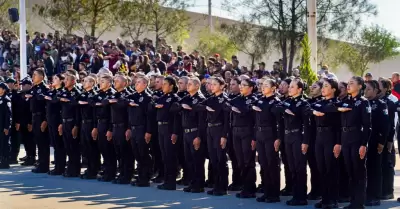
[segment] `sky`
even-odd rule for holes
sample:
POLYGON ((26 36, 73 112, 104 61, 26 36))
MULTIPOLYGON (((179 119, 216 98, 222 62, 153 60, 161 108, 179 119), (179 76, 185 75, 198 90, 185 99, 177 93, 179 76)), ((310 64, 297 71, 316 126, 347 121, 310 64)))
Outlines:
MULTIPOLYGON (((378 15, 374 17, 364 18, 363 24, 366 26, 371 26, 369 25, 375 24, 379 25, 385 28, 391 32, 400 39, 400 23, 396 21, 400 21, 400 10, 399 12, 400 4, 400 0, 370 0, 373 4, 377 5, 378 15)), ((212 10, 212 16, 218 16, 231 19, 238 19, 238 15, 235 16, 224 10, 222 4, 225 0, 212 0, 213 9, 212 10)), ((208 14, 208 0, 191 0, 194 6, 187 9, 194 12, 203 13, 208 14)))

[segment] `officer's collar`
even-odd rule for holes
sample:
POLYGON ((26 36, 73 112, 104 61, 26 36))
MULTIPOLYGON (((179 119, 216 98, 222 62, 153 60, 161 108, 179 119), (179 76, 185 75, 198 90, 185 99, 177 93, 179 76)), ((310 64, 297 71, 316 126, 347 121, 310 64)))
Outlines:
POLYGON ((298 101, 302 99, 303 95, 300 94, 300 95, 296 97, 292 97, 292 98, 294 101, 298 101))
POLYGON ((361 98, 362 95, 359 93, 360 94, 356 94, 358 95, 353 98, 350 94, 349 97, 349 98, 354 100, 355 101, 361 98))

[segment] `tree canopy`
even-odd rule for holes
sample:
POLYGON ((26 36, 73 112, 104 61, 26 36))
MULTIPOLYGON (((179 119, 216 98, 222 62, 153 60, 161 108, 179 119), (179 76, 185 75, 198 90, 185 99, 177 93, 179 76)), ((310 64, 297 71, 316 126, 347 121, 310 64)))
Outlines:
POLYGON ((210 57, 217 53, 223 58, 231 57, 231 56, 236 54, 237 52, 237 48, 227 35, 219 31, 210 32, 209 29, 204 29, 206 30, 201 31, 198 38, 198 42, 196 48, 200 53, 207 57, 210 57))

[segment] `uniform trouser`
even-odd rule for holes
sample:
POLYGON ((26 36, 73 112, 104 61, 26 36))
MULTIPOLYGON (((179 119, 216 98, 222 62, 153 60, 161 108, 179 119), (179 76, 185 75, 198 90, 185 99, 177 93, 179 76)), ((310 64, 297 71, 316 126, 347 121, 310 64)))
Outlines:
POLYGON ((15 124, 13 122, 11 129, 9 133, 10 137, 10 159, 16 160, 19 154, 21 142, 17 132, 15 128, 15 124))
POLYGON ((255 157, 255 150, 252 150, 251 146, 251 142, 253 139, 253 127, 233 127, 233 144, 236 156, 238 161, 238 165, 241 171, 241 178, 243 181, 243 192, 252 193, 256 193, 256 186, 255 184, 256 180, 255 157))
POLYGON ((164 163, 164 184, 174 186, 176 186, 176 176, 178 159, 177 158, 178 154, 177 153, 177 144, 173 144, 171 140, 172 133, 171 129, 172 129, 168 124, 164 124, 162 125, 158 125, 159 143, 163 161, 164 163))
POLYGON ((205 170, 204 166, 205 162, 205 151, 207 151, 206 142, 205 144, 206 139, 204 137, 204 141, 200 143, 200 148, 197 150, 194 149, 193 141, 199 135, 198 131, 188 133, 184 133, 183 139, 184 141, 184 149, 186 165, 187 170, 185 175, 187 175, 191 181, 190 186, 193 188, 204 188, 205 178, 205 170))
POLYGON ((50 144, 48 135, 47 131, 48 131, 47 127, 42 133, 41 126, 41 125, 44 120, 44 115, 38 114, 40 115, 33 115, 32 126, 35 142, 37 144, 38 150, 38 160, 39 164, 38 168, 45 170, 49 170, 50 152, 50 144))
POLYGON ((77 175, 81 174, 80 173, 81 166, 80 157, 80 142, 78 136, 77 138, 73 138, 72 133, 72 131, 75 125, 75 121, 69 121, 71 122, 65 121, 67 122, 63 122, 62 130, 63 134, 62 135, 66 152, 68 157, 67 170, 68 174, 77 175))
POLYGON ((9 136, 4 134, 4 132, 2 131, 0 131, 0 163, 4 163, 8 164, 9 154, 10 149, 9 146, 9 136))
POLYGON ((256 136, 257 146, 258 158, 260 165, 263 170, 262 174, 264 194, 267 198, 279 198, 280 194, 280 165, 279 152, 275 152, 274 144, 275 140, 272 133, 272 129, 268 130, 260 130, 256 132, 256 136))
POLYGON ((235 185, 241 185, 240 170, 238 166, 238 164, 233 146, 233 139, 232 134, 231 132, 228 136, 228 139, 226 147, 227 147, 227 153, 231 162, 232 172, 232 183, 235 185))
POLYGON ((149 182, 151 175, 151 165, 152 160, 150 154, 150 144, 147 144, 144 137, 145 135, 145 127, 143 126, 132 126, 131 128, 132 132, 132 136, 130 140, 133 152, 138 164, 138 181, 146 183, 149 182))
POLYGON ((395 163, 396 154, 395 151, 393 143, 391 152, 388 151, 388 147, 386 145, 382 153, 382 194, 385 195, 392 195, 394 191, 394 177, 395 173, 394 169, 395 163))
POLYGON ((291 191, 293 190, 292 173, 291 173, 289 164, 287 158, 285 144, 285 139, 281 139, 281 144, 280 148, 281 158, 282 163, 284 166, 285 185, 285 189, 291 191))
POLYGON ((49 121, 48 124, 49 137, 54 149, 55 169, 56 171, 63 172, 65 171, 66 163, 66 156, 67 156, 65 147, 63 139, 63 137, 59 135, 58 129, 59 123, 53 121, 49 121))
POLYGON ((178 135, 178 139, 177 143, 178 149, 178 170, 181 169, 182 169, 183 173, 182 177, 187 178, 187 174, 186 176, 187 171, 185 159, 184 142, 183 137, 184 133, 182 131, 182 134, 178 135))
POLYGON ((152 159, 152 165, 153 173, 159 172, 158 173, 158 177, 163 177, 164 175, 164 166, 161 153, 159 141, 158 137, 158 133, 156 130, 156 132, 152 134, 150 144, 150 151, 152 159))
POLYGON ((19 133, 21 140, 24 145, 25 153, 26 151, 26 156, 33 158, 36 156, 36 145, 34 141, 33 134, 33 133, 28 131, 28 128, 26 124, 21 124, 20 128, 19 133))
POLYGON ((338 159, 339 163, 339 197, 342 198, 348 198, 349 196, 349 175, 346 169, 345 163, 344 160, 343 153, 341 152, 338 159))
MULTIPOLYGON (((311 193, 313 195, 321 196, 321 181, 320 172, 318 168, 315 150, 315 137, 312 138, 314 139, 310 139, 309 145, 307 153, 307 160, 310 171, 311 193)), ((333 146, 332 149, 333 151, 333 146)))
POLYGON ((339 177, 339 160, 334 157, 333 151, 335 144, 335 140, 336 135, 331 131, 323 131, 317 133, 317 138, 315 144, 315 153, 316 161, 320 175, 320 185, 322 185, 322 189, 321 193, 322 197, 322 204, 332 204, 337 202, 339 193, 338 189, 339 177))
MULTIPOLYGON (((342 150, 343 155, 345 164, 349 179, 349 193, 351 200, 351 204, 355 206, 359 206, 363 205, 365 201, 366 189, 366 158, 360 160, 359 150, 362 142, 353 142, 351 143, 342 143, 342 150)), ((359 133, 350 134, 347 137, 357 138, 356 134, 361 134, 359 133)), ((342 137, 342 142, 347 139, 346 137, 342 137)))
POLYGON ((306 200, 307 198, 307 156, 302 153, 301 147, 303 136, 301 132, 293 132, 285 135, 285 149, 288 162, 292 174, 293 190, 293 199, 300 200, 306 200))
POLYGON ((227 191, 228 187, 228 181, 229 169, 227 163, 227 157, 226 153, 228 148, 226 146, 223 150, 220 144, 221 140, 223 136, 221 126, 217 126, 213 127, 208 127, 207 132, 207 143, 209 156, 211 163, 213 167, 214 174, 214 191, 227 191))
POLYGON ((377 143, 370 143, 368 146, 367 158, 366 162, 367 170, 367 182, 366 195, 368 200, 380 200, 380 199, 382 195, 382 153, 380 154, 378 153, 377 148, 377 143))
POLYGON ((120 177, 127 179, 131 179, 133 175, 133 168, 134 164, 133 155, 133 151, 130 142, 126 140, 125 131, 126 133, 126 128, 125 124, 114 124, 113 127, 113 141, 116 153, 119 153, 120 159, 119 158, 120 177))
POLYGON ((83 152, 87 153, 88 164, 87 167, 87 173, 90 175, 96 175, 100 169, 101 165, 100 153, 97 140, 93 140, 91 133, 94 127, 93 123, 88 123, 84 122, 82 123, 81 132, 81 139, 82 145, 85 151, 83 152))
POLYGON ((113 178, 116 174, 116 163, 117 159, 116 158, 114 146, 112 141, 108 141, 106 135, 107 132, 109 128, 109 124, 110 123, 106 122, 99 121, 98 126, 98 142, 100 153, 102 154, 104 163, 104 175, 113 178))

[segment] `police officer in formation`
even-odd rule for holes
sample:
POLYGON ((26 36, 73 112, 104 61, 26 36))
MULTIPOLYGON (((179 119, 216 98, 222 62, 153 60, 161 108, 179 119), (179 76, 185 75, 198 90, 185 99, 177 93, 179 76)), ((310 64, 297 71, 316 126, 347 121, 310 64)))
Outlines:
POLYGON ((62 175, 67 178, 76 177, 149 188, 150 183, 160 183, 157 188, 163 190, 176 190, 177 183, 188 185, 182 191, 189 193, 202 193, 208 185, 213 187, 206 194, 217 196, 227 195, 229 191, 238 191, 236 198, 255 198, 257 191, 256 154, 262 170, 261 175, 263 195, 255 199, 259 202, 274 203, 280 202, 280 196, 293 196, 286 204, 292 206, 308 205, 308 200, 321 200, 315 204, 316 208, 337 208, 339 203, 349 201, 348 209, 356 209, 380 205, 380 200, 393 199, 394 167, 394 114, 400 110, 400 103, 390 100, 391 82, 386 79, 365 81, 360 77, 352 77, 347 84, 331 79, 322 79, 311 86, 311 98, 306 98, 307 85, 299 78, 282 80, 279 85, 273 78, 258 79, 258 83, 246 76, 231 79, 229 85, 220 77, 209 77, 205 83, 196 77, 151 76, 138 73, 132 81, 122 74, 113 76, 106 73, 88 76, 78 86, 76 72, 70 71, 52 76, 50 85, 45 83, 45 69, 39 68, 34 71, 32 79, 28 78, 21 81, 21 90, 14 93, 7 83, 0 83, 0 168, 7 169, 15 158, 15 149, 9 148, 9 142, 15 143, 12 138, 18 136, 24 145, 27 156, 21 159, 23 166, 35 166, 32 173, 47 173, 51 175, 62 175), (307 163, 311 170, 311 192, 307 195, 307 163), (50 145, 54 147, 55 161, 54 169, 50 171, 50 145), (280 179, 281 161, 284 165, 285 187, 281 190, 280 179), (87 169, 81 173, 83 155, 87 158, 87 169), (209 174, 206 182, 205 158, 209 158, 209 174), (184 172, 184 180, 176 182, 182 168, 184 172), (232 174, 228 169, 228 156, 232 163, 232 174), (232 181, 229 185, 228 176, 232 175, 232 181), (36 146, 39 154, 36 163, 36 146))

